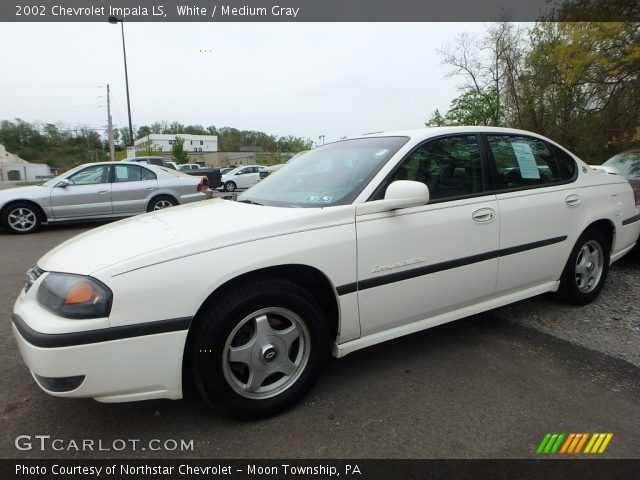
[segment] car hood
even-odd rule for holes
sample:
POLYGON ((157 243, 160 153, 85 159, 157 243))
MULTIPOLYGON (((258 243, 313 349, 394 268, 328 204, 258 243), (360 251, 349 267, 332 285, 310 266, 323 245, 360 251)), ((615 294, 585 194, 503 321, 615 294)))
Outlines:
POLYGON ((349 215, 344 207, 338 209, 343 213, 323 214, 322 209, 308 208, 290 208, 259 206, 218 199, 213 199, 140 215, 90 230, 63 243, 49 252, 38 261, 38 266, 46 271, 55 271, 89 275, 107 269, 106 275, 119 273, 192 254, 285 233, 304 230, 334 223, 340 218, 342 222, 349 215))
POLYGON ((50 188, 41 186, 26 186, 22 187, 17 187, 4 190, 0 190, 0 206, 10 201, 20 199, 35 200, 35 201, 48 199, 50 195, 50 188))

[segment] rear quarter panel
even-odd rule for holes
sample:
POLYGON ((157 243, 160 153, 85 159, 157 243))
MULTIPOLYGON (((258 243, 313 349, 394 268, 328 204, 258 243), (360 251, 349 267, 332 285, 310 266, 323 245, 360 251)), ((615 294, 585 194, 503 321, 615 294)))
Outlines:
POLYGON ((628 181, 619 175, 611 175, 590 170, 586 173, 581 172, 581 179, 580 191, 583 202, 583 211, 581 227, 578 235, 592 223, 599 220, 607 220, 614 226, 614 234, 610 257, 615 258, 618 254, 631 246, 637 241, 640 230, 640 221, 630 225, 622 225, 625 219, 632 217, 638 213, 635 203, 633 191, 628 181))

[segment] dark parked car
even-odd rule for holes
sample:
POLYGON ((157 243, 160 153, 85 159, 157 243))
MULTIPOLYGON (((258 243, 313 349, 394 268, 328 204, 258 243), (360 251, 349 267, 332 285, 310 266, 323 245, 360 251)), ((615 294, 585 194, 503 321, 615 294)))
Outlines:
POLYGON ((640 149, 634 149, 616 154, 604 163, 602 166, 613 167, 629 181, 634 191, 636 205, 640 205, 640 149))
POLYGON ((181 168, 181 172, 188 175, 197 176, 203 176, 208 178, 209 184, 209 188, 213 189, 217 189, 218 187, 222 186, 220 169, 216 168, 204 168, 188 169, 184 170, 181 168))
POLYGON ((125 159, 126 161, 131 162, 136 162, 145 163, 172 169, 174 170, 176 169, 172 162, 169 162, 162 157, 158 156, 143 156, 139 157, 134 157, 125 159))

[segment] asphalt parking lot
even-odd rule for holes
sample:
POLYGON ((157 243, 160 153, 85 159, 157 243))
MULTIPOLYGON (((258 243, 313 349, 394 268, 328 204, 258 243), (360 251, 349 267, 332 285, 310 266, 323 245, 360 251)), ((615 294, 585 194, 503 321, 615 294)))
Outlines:
MULTIPOLYGON (((603 458, 637 458, 640 451, 640 368, 613 351, 611 356, 579 345, 590 343, 566 335, 552 336, 554 324, 566 325, 567 309, 549 298, 538 298, 366 349, 332 362, 304 402, 282 416, 257 422, 238 422, 221 409, 213 412, 192 392, 183 401, 150 401, 126 404, 101 404, 91 400, 58 399, 44 394, 31 379, 11 335, 10 318, 13 302, 23 284, 24 274, 41 255, 64 240, 96 226, 87 224, 49 227, 33 235, 15 236, 0 230, 0 296, 2 384, 0 410, 3 431, 0 452, 2 458, 150 458, 178 457, 205 458, 533 458, 538 444, 546 432, 612 432, 614 436, 603 458), (110 446, 115 439, 193 440, 193 450, 171 452, 127 449, 123 451, 17 450, 13 442, 18 435, 47 435, 65 441, 99 440, 110 446)), ((640 274, 640 261, 630 257, 611 268, 611 278, 624 275, 625 281, 605 289, 597 307, 598 315, 607 315, 608 304, 619 305, 620 289, 640 274)), ((640 295, 623 294, 625 305, 636 313, 640 307, 640 295)), ((587 307, 571 314, 578 318, 588 312, 587 307)), ((609 318, 618 318, 620 313, 610 312, 609 318)), ((639 330, 631 341, 638 342, 639 330)))

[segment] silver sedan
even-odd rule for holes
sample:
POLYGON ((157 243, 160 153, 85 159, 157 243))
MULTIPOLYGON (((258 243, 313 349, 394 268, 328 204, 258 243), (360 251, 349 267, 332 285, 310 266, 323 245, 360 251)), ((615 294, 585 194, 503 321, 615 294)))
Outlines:
POLYGON ((34 232, 42 223, 49 223, 76 220, 124 217, 205 199, 208 186, 205 178, 187 175, 180 172, 156 166, 129 162, 100 162, 81 165, 41 185, 8 189, 0 192, 0 219, 3 226, 15 233, 25 234, 34 232))

